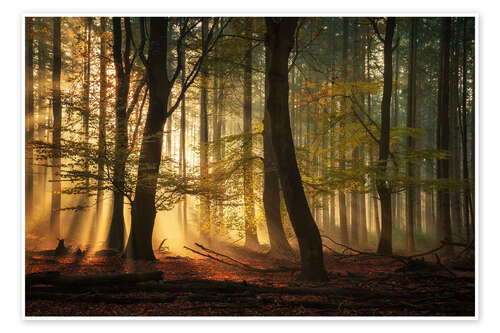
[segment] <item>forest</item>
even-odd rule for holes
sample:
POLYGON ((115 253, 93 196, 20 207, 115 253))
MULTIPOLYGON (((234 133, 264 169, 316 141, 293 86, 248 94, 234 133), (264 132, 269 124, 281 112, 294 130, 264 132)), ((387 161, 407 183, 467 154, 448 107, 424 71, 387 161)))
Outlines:
POLYGON ((475 316, 475 125, 475 17, 24 17, 24 190, 25 196, 24 255, 25 316, 475 316))

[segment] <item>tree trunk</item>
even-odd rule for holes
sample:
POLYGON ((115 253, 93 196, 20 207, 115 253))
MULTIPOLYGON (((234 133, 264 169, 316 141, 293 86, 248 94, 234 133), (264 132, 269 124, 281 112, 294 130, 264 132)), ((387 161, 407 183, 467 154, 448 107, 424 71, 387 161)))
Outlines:
POLYGON ((297 22, 297 18, 266 18, 267 33, 266 38, 266 45, 269 49, 269 65, 266 71, 266 80, 268 80, 268 93, 267 100, 272 132, 272 142, 276 155, 280 179, 289 216, 299 243, 302 267, 301 278, 306 280, 323 281, 328 279, 323 260, 322 242, 319 231, 315 223, 308 205, 302 184, 301 178, 296 159, 294 146, 290 124, 290 119, 288 105, 289 88, 288 83, 288 59, 293 43, 297 22))
MULTIPOLYGON (((389 158, 390 130, 390 106, 392 87, 392 42, 396 23, 394 17, 388 17, 386 24, 386 29, 384 41, 384 71, 383 94, 381 108, 381 134, 379 148, 379 160, 378 164, 380 173, 385 176, 387 169, 387 162, 389 158)), ((378 246, 377 253, 382 254, 392 254, 392 222, 391 199, 391 189, 387 180, 379 177, 376 181, 376 184, 381 204, 381 209, 382 223, 381 234, 378 246)))
POLYGON ((243 98, 243 129, 244 133, 243 142, 243 156, 244 162, 243 166, 244 204, 245 236, 245 246, 252 248, 258 247, 257 228, 255 218, 255 201, 253 183, 252 152, 253 141, 252 138, 252 46, 253 18, 246 18, 245 36, 248 38, 246 43, 243 88, 244 95, 243 98))
MULTIPOLYGON (((338 193, 339 199, 339 212, 340 234, 340 239, 343 244, 348 244, 349 240, 348 229, 347 215, 347 211, 345 193, 341 188, 338 193)), ((348 35, 348 18, 344 16, 343 21, 343 46, 342 50, 343 74, 344 83, 348 82, 347 81, 347 65, 348 43, 349 36, 348 35)), ((339 154, 339 169, 341 170, 345 169, 345 150, 342 145, 339 154)), ((345 121, 341 119, 340 124, 340 135, 342 139, 345 137, 345 121)), ((347 111, 346 103, 346 99, 344 97, 342 100, 342 108, 341 112, 345 114, 347 111)), ((344 88, 344 94, 346 94, 345 87, 344 88)))
MULTIPOLYGON (((201 72, 201 94, 200 117, 200 173, 201 179, 208 180, 208 103, 208 75, 207 66, 203 65, 201 72)), ((210 203, 209 198, 201 195, 200 202, 200 236, 210 241, 210 203)), ((202 39, 203 49, 207 42, 208 24, 208 18, 202 18, 202 39)))
POLYGON ((53 151, 54 156, 52 172, 52 190, 51 225, 51 234, 53 238, 60 238, 60 220, 61 198, 61 184, 60 180, 61 162, 61 155, 60 151, 61 137, 62 113, 61 96, 60 82, 61 76, 61 18, 55 17, 53 20, 53 65, 52 82, 53 116, 54 122, 52 127, 53 131, 52 141, 54 152, 53 151))
POLYGON ((26 225, 32 220, 33 206, 33 148, 32 141, 34 138, 34 101, 33 60, 34 56, 33 47, 33 18, 30 17, 26 17, 25 22, 25 127, 25 147, 26 151, 25 168, 25 217, 26 225))
POLYGON ((154 260, 155 256, 152 247, 152 235, 156 213, 155 200, 157 183, 161 158, 163 131, 167 117, 167 104, 171 89, 171 85, 168 80, 166 59, 167 55, 167 31, 168 19, 159 17, 151 17, 150 42, 148 56, 147 78, 149 87, 149 106, 144 131, 144 137, 141 146, 134 203, 132 205, 132 216, 130 233, 125 252, 126 257, 137 260, 154 260))
MULTIPOLYGON (((438 117, 437 140, 437 148, 445 151, 449 151, 449 134, 450 130, 449 115, 449 71, 450 49, 450 38, 451 18, 441 18, 440 56, 440 69, 438 95, 438 117)), ((451 241, 450 195, 449 189, 443 186, 438 189, 437 196, 437 238, 438 242, 444 240, 451 241)), ((437 178, 442 181, 447 181, 449 178, 449 158, 438 159, 437 164, 437 178)), ((453 248, 449 246, 445 248, 447 255, 452 254, 453 248)))
MULTIPOLYGON (((280 255, 289 255, 294 252, 288 242, 283 226, 282 222, 280 202, 280 191, 279 176, 275 154, 272 144, 272 134, 267 97, 265 101, 263 141, 264 155, 264 177, 263 202, 270 244, 270 253, 280 255)), ((266 68, 268 67, 269 61, 269 49, 267 46, 265 50, 266 56, 266 68)), ((268 80, 265 81, 265 95, 268 96, 269 91, 268 80)))
MULTIPOLYGON (((409 128, 416 128, 416 72, 416 30, 417 18, 411 18, 410 38, 409 45, 408 76, 407 122, 406 125, 409 128)), ((406 244, 407 250, 411 253, 415 251, 415 237, 414 233, 415 229, 415 212, 416 190, 414 185, 410 184, 407 188, 406 197, 406 244)), ((410 179, 415 179, 415 164, 411 162, 407 162, 407 174, 410 179)), ((411 136, 408 136, 407 142, 410 152, 415 149, 415 138, 411 136)))
POLYGON ((100 86, 99 95, 98 136, 98 172, 96 206, 96 218, 93 227, 93 236, 92 240, 95 242, 96 233, 98 224, 102 216, 102 212, 103 204, 102 205, 103 192, 102 188, 104 173, 104 166, 106 147, 106 123, 107 89, 107 76, 106 72, 107 68, 107 48, 105 36, 107 21, 106 17, 100 17, 100 57, 99 80, 100 86))
MULTIPOLYGON (((129 29, 126 29, 126 42, 124 54, 122 56, 122 39, 121 18, 113 17, 113 57, 116 75, 116 83, 115 92, 116 96, 115 109, 115 144, 113 174, 113 186, 114 184, 112 218, 107 240, 107 247, 122 251, 124 247, 124 217, 123 213, 124 205, 125 169, 128 154, 127 113, 127 100, 129 91, 130 75, 129 52, 130 54, 130 42, 129 29)), ((130 24, 129 18, 125 18, 125 26, 130 24)))

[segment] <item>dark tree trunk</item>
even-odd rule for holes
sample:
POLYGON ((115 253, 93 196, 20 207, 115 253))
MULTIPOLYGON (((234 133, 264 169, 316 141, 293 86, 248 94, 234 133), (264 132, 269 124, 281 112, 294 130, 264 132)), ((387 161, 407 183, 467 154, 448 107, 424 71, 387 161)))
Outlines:
MULTIPOLYGON (((276 162, 275 153, 272 144, 272 133, 267 98, 265 104, 263 141, 264 153, 264 177, 263 202, 270 244, 270 253, 280 255, 291 255, 292 249, 288 242, 283 226, 280 207, 280 189, 278 167, 276 162)), ((269 48, 266 46, 266 68, 268 67, 269 59, 269 48)), ((265 95, 268 96, 268 81, 266 79, 265 86, 265 95)))
MULTIPOLYGON (((349 240, 348 229, 347 210, 345 193, 342 189, 338 191, 339 201, 339 212, 340 234, 340 239, 343 244, 348 244, 349 240)), ((348 28, 349 19, 345 16, 343 19, 343 45, 342 49, 343 75, 344 82, 347 82, 347 68, 348 46, 349 33, 348 28)), ((341 146, 339 154, 339 169, 342 170, 345 168, 345 150, 341 146)), ((345 121, 341 119, 340 124, 340 134, 341 138, 345 137, 345 121)), ((346 98, 342 98, 342 114, 347 112, 346 98)), ((345 87, 344 89, 344 95, 346 94, 345 87)))
MULTIPOLYGON (((462 131, 461 135, 462 139, 462 165, 463 179, 465 180, 469 179, 467 136, 468 136, 467 115, 467 18, 463 18, 463 51, 462 74, 462 110, 461 115, 462 131)), ((470 190, 466 189, 464 192, 464 217, 466 228, 467 241, 471 241, 473 232, 472 227, 472 223, 470 206, 471 198, 470 190)))
POLYGON ((129 91, 131 64, 129 58, 131 41, 130 40, 130 19, 125 17, 125 26, 126 34, 125 49, 122 56, 122 39, 121 18, 113 17, 113 57, 116 75, 116 83, 115 92, 116 96, 115 111, 115 146, 114 155, 113 178, 114 191, 113 192, 113 206, 111 222, 107 240, 107 247, 122 251, 124 247, 124 217, 123 213, 124 205, 125 171, 126 162, 128 154, 127 113, 127 100, 129 91))
MULTIPOLYGON (((409 45, 408 77, 407 121, 406 126, 409 128, 416 128, 416 32, 417 18, 411 18, 410 38, 409 45)), ((414 185, 410 184, 407 188, 406 196, 406 247, 409 252, 415 252, 415 237, 414 233, 415 229, 415 212, 416 190, 414 185)), ((408 161, 407 166, 407 173, 409 178, 412 179, 416 176, 414 163, 408 161)), ((407 142, 409 151, 415 150, 415 137, 408 136, 407 142)))
POLYGON ((266 18, 266 45, 269 49, 269 65, 266 71, 266 78, 269 90, 267 100, 272 132, 272 142, 276 155, 280 179, 286 204, 290 219, 299 243, 302 267, 301 278, 306 280, 323 281, 328 279, 323 260, 322 242, 319 231, 311 214, 304 191, 296 159, 294 146, 290 124, 290 119, 288 105, 289 90, 288 81, 288 58, 293 45, 294 38, 297 22, 297 18, 266 18))
POLYGON ((155 256, 152 247, 152 234, 156 215, 155 198, 160 163, 161 159, 163 131, 167 117, 167 105, 171 87, 167 75, 166 59, 167 55, 167 31, 168 19, 159 17, 151 17, 150 42, 148 56, 147 78, 149 87, 149 107, 144 130, 144 137, 141 146, 134 203, 132 205, 132 217, 130 234, 125 251, 126 257, 137 260, 154 260, 155 256))
MULTIPOLYGON (((440 56, 440 69, 438 95, 438 117, 437 140, 437 148, 444 151, 449 151, 449 135, 450 131, 449 114, 449 72, 451 24, 451 18, 441 18, 440 56)), ((449 190, 443 186, 438 189, 437 196, 437 238, 438 242, 444 240, 451 241, 450 195, 449 190)), ((449 178, 449 158, 438 159, 437 164, 437 178, 442 181, 447 181, 449 178)), ((449 246, 445 248, 447 254, 452 254, 453 248, 449 246)))
POLYGON ((96 218, 93 227, 93 236, 92 240, 95 242, 96 233, 98 224, 102 216, 102 211, 103 203, 102 205, 103 192, 102 188, 104 173, 104 166, 106 146, 106 123, 107 89, 107 76, 106 72, 107 66, 107 48, 105 36, 107 21, 106 17, 100 17, 100 57, 99 80, 100 86, 99 95, 98 136, 98 175, 97 186, 96 209, 96 218))
POLYGON ((255 201, 253 183, 252 152, 252 93, 252 46, 253 18, 246 18, 245 36, 248 38, 245 53, 245 59, 243 83, 243 129, 244 133, 243 142, 243 150, 244 166, 243 164, 244 206, 245 234, 245 246, 252 248, 258 247, 257 228, 255 220, 255 201))
POLYGON ((26 151, 25 170, 25 189, 26 193, 25 206, 25 213, 26 225, 32 220, 33 206, 33 148, 32 141, 34 138, 34 101, 33 60, 34 56, 33 47, 33 18, 29 17, 26 17, 25 22, 25 127, 25 147, 26 151))
MULTIPOLYGON (((84 72, 83 97, 84 102, 83 119, 83 128, 85 149, 88 150, 89 138, 89 128, 90 106, 90 74, 91 40, 91 34, 92 20, 91 16, 86 18, 87 42, 87 46, 85 55, 84 72)), ((84 160, 84 171, 87 175, 89 171, 89 162, 88 153, 87 151, 84 160)), ((88 190, 89 185, 89 181, 90 177, 85 177, 85 185, 88 190)))
POLYGON ((52 172, 52 196, 51 219, 51 234, 53 238, 61 238, 60 221, 61 195, 61 184, 60 180, 61 162, 60 146, 61 142, 62 111, 60 82, 61 76, 61 18, 55 17, 53 20, 53 65, 52 82, 53 116, 54 122, 52 127, 53 131, 52 141, 54 152, 54 156, 52 172))
MULTIPOLYGON (((390 106, 392 87, 392 42, 396 23, 394 17, 388 17, 386 24, 386 29, 384 41, 384 73, 383 94, 381 108, 381 132, 379 148, 379 160, 378 164, 380 173, 385 176, 387 169, 387 162, 389 158, 390 130, 390 106)), ((382 223, 381 234, 378 246, 377 253, 384 254, 392 254, 392 222, 391 199, 391 188, 386 179, 377 178, 376 184, 381 204, 381 211, 382 223)))

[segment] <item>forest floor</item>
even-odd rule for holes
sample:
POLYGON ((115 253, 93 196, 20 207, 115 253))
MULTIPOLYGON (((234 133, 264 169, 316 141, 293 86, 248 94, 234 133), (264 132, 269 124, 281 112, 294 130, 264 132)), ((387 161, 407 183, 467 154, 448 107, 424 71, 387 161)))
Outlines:
POLYGON ((129 284, 118 284, 111 286, 67 286, 63 288, 55 286, 26 286, 25 316, 475 316, 475 278, 473 264, 441 259, 433 254, 425 257, 425 262, 412 260, 409 264, 393 258, 364 255, 344 255, 325 250, 325 263, 329 276, 329 281, 320 283, 302 282, 297 280, 299 264, 297 260, 271 257, 263 251, 253 251, 235 246, 218 247, 217 251, 231 256, 225 257, 193 245, 193 249, 212 258, 193 253, 188 256, 176 256, 166 252, 158 253, 156 262, 127 261, 112 253, 102 256, 79 256, 71 255, 55 257, 52 251, 26 252, 26 275, 39 272, 57 271, 61 276, 80 277, 111 274, 162 271, 161 280, 129 284))

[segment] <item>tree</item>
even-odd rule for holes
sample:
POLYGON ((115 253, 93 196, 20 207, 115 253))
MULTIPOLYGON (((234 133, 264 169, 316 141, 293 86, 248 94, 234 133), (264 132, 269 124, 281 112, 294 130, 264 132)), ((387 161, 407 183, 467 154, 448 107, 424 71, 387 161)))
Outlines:
POLYGON ((113 58, 117 82, 115 87, 116 101, 114 109, 115 113, 115 143, 113 173, 113 206, 111 222, 107 240, 107 247, 122 251, 124 247, 124 217, 123 213, 124 205, 125 172, 126 162, 128 154, 128 136, 127 127, 128 121, 127 110, 127 106, 130 83, 130 74, 132 69, 135 56, 131 58, 130 55, 132 39, 132 35, 130 23, 130 18, 125 18, 125 47, 122 52, 122 30, 120 17, 113 17, 113 58))
POLYGON ((269 49, 269 65, 266 70, 266 80, 268 80, 268 88, 267 105, 271 123, 272 141, 276 156, 280 179, 286 204, 290 219, 298 240, 301 258, 301 279, 316 281, 323 281, 328 279, 327 273, 324 266, 321 236, 310 211, 304 191, 297 163, 290 124, 290 118, 288 104, 289 91, 288 76, 288 58, 292 48, 297 24, 297 18, 266 18, 266 45, 269 49))
POLYGON ((30 142, 33 140, 34 130, 34 94, 33 65, 33 18, 29 17, 26 17, 25 26, 25 119, 26 131, 25 135, 26 149, 25 172, 25 189, 26 193, 25 208, 25 215, 26 221, 31 220, 33 211, 33 147, 30 142))
POLYGON ((61 80, 61 17, 53 17, 53 61, 52 84, 52 99, 53 111, 52 142, 53 150, 52 185, 51 230, 52 238, 60 238, 60 220, 61 198, 61 184, 60 180, 61 164, 61 153, 60 149, 61 141, 62 111, 60 82, 61 80))
MULTIPOLYGON (((286 237, 282 221, 280 205, 280 191, 279 176, 274 149, 272 143, 272 132, 267 98, 265 99, 264 116, 263 144, 264 156, 264 185, 262 198, 265 212, 266 221, 270 244, 270 253, 280 255, 290 255, 293 251, 286 237)), ((265 50, 266 72, 269 62, 269 48, 267 46, 265 50)), ((265 80, 265 96, 269 94, 268 80, 265 80)))
MULTIPOLYGON (((407 119, 406 126, 409 128, 416 128, 416 50, 417 18, 411 18, 410 39, 409 45, 408 76, 407 114, 407 119)), ((415 229, 415 215, 416 187, 410 184, 407 188, 406 197, 406 218, 407 240, 407 250, 411 252, 415 252, 415 237, 414 233, 415 229)), ((409 178, 414 178, 416 173, 415 170, 415 164, 410 161, 407 164, 407 173, 409 178)), ((414 137, 410 135, 407 140, 408 148, 410 151, 415 149, 416 146, 414 137)))
MULTIPOLYGON (((392 254, 392 223, 391 200, 391 189, 386 177, 387 165, 389 157, 390 139, 390 107, 392 87, 392 43, 396 23, 394 17, 389 17, 386 21, 385 37, 383 38, 378 34, 384 45, 384 62, 383 85, 383 94, 381 106, 381 134, 379 144, 379 162, 378 160, 379 171, 382 177, 378 177, 376 181, 377 190, 380 198, 381 206, 382 227, 377 252, 381 254, 392 254)), ((378 32, 376 24, 374 22, 374 29, 378 32)))
MULTIPOLYGON (((106 72, 107 66, 107 48, 105 34, 106 30, 107 20, 105 17, 100 17, 100 52, 99 83, 100 84, 99 91, 99 112, 98 119, 99 117, 98 130, 99 131, 98 138, 98 173, 97 177, 98 179, 96 203, 96 222, 99 222, 102 215, 102 199, 103 195, 102 186, 104 174, 104 164, 106 140, 106 123, 107 89, 108 86, 107 81, 107 76, 106 72)), ((95 232, 97 225, 94 223, 94 232, 95 232)))
MULTIPOLYGON (((441 19, 440 52, 440 69, 438 95, 438 117, 437 140, 437 148, 445 151, 449 151, 450 130, 449 115, 449 74, 450 58, 451 18, 447 17, 441 19)), ((450 192, 448 188, 440 187, 437 193, 437 229, 437 233, 438 241, 446 240, 451 241, 450 192)), ((449 176, 449 158, 438 159, 437 166, 438 180, 448 180, 449 176)), ((453 247, 446 247, 445 249, 447 254, 453 254, 453 247)))
POLYGON ((243 168, 244 202, 245 236, 245 246, 252 248, 258 247, 257 229, 255 221, 255 200, 253 182, 252 153, 252 48, 253 18, 245 18, 245 33, 246 41, 244 73, 243 84, 243 130, 245 134, 243 141, 243 155, 245 160, 243 168))

